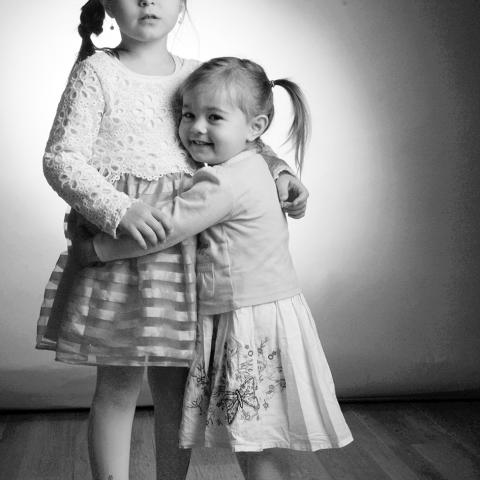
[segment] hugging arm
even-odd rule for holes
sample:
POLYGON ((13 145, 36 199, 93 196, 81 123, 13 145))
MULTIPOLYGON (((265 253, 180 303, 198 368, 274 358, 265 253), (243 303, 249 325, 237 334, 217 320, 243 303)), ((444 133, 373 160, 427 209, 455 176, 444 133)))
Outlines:
POLYGON ((172 228, 171 232, 165 241, 147 249, 140 248, 131 238, 121 238, 116 240, 105 234, 99 234, 95 236, 93 241, 96 254, 101 262, 106 262, 121 259, 138 257, 163 250, 201 232, 211 226, 221 222, 229 218, 233 205, 232 190, 228 181, 224 176, 220 175, 211 168, 205 168, 200 170, 194 175, 192 187, 175 198, 163 211, 172 228))
POLYGON ((288 164, 283 160, 277 157, 275 153, 270 147, 259 140, 257 150, 261 154, 265 161, 276 184, 279 201, 284 211, 292 218, 298 219, 304 216, 307 205, 307 201, 309 194, 307 189, 295 174, 288 164))

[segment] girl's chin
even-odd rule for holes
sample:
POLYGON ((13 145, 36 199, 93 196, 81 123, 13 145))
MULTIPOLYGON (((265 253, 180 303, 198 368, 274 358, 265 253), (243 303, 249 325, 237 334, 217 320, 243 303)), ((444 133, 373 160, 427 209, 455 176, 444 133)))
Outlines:
POLYGON ((196 162, 203 163, 208 162, 208 160, 215 156, 212 154, 211 150, 204 147, 195 147, 189 146, 188 150, 191 156, 196 162))

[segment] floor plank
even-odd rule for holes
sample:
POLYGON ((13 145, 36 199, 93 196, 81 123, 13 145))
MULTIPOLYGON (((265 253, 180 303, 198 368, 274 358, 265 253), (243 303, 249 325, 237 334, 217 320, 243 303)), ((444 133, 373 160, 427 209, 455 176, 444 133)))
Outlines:
MULTIPOLYGON (((291 480, 480 480, 480 401, 459 402, 440 402, 354 403, 341 405, 355 439, 353 443, 341 449, 326 450, 313 453, 297 452, 285 452, 292 470, 291 480)), ((90 480, 87 446, 88 411, 69 411, 63 412, 0 413, 0 480, 90 480)), ((153 411, 149 409, 139 409, 136 413, 132 437, 131 475, 135 480, 155 480, 154 454, 153 411)), ((242 474, 231 451, 218 449, 194 449, 187 480, 243 480, 242 474)))
POLYGON ((3 435, 7 425, 7 423, 5 419, 1 419, 0 422, 0 442, 3 438, 3 435))
POLYGON ((387 476, 390 480, 418 480, 417 476, 413 470, 399 458, 389 445, 382 440, 381 436, 377 435, 376 431, 367 424, 357 412, 354 412, 348 419, 349 425, 353 432, 354 437, 359 444, 360 448, 376 463, 387 476))
POLYGON ((434 442, 426 444, 419 444, 414 447, 441 472, 442 476, 448 480, 480 480, 480 463, 465 450, 460 446, 453 444, 447 440, 434 442))
POLYGON ((319 460, 315 453, 311 452, 285 452, 290 466, 290 476, 291 480, 335 480, 335 478, 331 475, 323 464, 319 460))
POLYGON ((419 422, 409 422, 406 415, 410 408, 409 404, 403 404, 400 408, 394 404, 384 405, 363 405, 357 407, 355 414, 361 421, 399 460, 404 465, 408 465, 410 470, 414 472, 418 480, 446 480, 434 466, 418 452, 415 445, 440 440, 443 436, 431 424, 428 432, 419 427, 419 422))
POLYGON ((382 470, 380 466, 364 447, 361 441, 357 438, 359 431, 367 429, 363 425, 355 421, 355 413, 358 408, 357 404, 344 406, 342 408, 345 418, 351 429, 354 437, 354 442, 341 449, 335 449, 316 452, 317 457, 335 480, 389 480, 387 473, 382 470))
POLYGON ((418 422, 418 418, 423 419, 423 423, 433 425, 461 445, 470 452, 470 454, 480 458, 480 409, 471 409, 471 402, 419 402, 414 405, 415 410, 411 415, 410 422, 418 422))
POLYGON ((233 454, 229 450, 223 449, 213 449, 199 448, 193 450, 191 460, 190 466, 186 480, 243 480, 243 476, 233 454))

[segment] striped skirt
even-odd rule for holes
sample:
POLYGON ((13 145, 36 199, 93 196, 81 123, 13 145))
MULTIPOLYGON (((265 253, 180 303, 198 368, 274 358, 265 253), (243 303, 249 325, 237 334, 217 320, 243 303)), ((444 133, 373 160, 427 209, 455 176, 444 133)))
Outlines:
MULTIPOLYGON (((161 252, 133 259, 117 261, 94 267, 80 268, 65 252, 60 257, 47 285, 37 327, 37 349, 56 350, 56 359, 66 363, 94 365, 154 366, 188 366, 194 350, 196 321, 195 260, 195 239, 190 239, 161 252)), ((183 174, 169 174, 153 182, 126 175, 117 185, 118 189, 151 205, 160 206, 180 193, 190 184, 190 176, 183 174)), ((86 221, 73 210, 67 221, 66 231, 67 243, 73 228, 86 221)))

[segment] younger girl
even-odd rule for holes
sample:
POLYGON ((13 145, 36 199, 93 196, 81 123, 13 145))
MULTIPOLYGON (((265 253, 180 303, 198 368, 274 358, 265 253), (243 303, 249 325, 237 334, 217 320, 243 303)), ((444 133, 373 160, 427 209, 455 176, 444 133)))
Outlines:
MULTIPOLYGON (((297 164, 301 169, 308 130, 308 113, 298 85, 286 79, 269 81, 263 69, 251 61, 234 58, 216 58, 204 64, 189 76, 181 88, 182 118, 179 129, 181 141, 196 162, 209 164, 194 174, 192 187, 166 205, 173 228, 166 241, 149 251, 158 251, 200 232, 197 253, 197 275, 199 323, 195 354, 186 387, 180 442, 185 449, 199 445, 229 447, 239 454, 240 463, 247 479, 288 479, 288 466, 275 449, 314 450, 345 446, 352 438, 336 399, 333 382, 311 314, 299 286, 288 249, 287 224, 278 202, 274 184, 262 158, 256 152, 256 143, 271 123, 274 111, 272 89, 277 85, 284 88, 292 100, 294 116, 289 136, 295 146, 297 164)), ((103 233, 94 238, 95 251, 101 261, 137 256, 142 253, 131 240, 115 240, 103 233)))
MULTIPOLYGON (((79 32, 82 37, 82 46, 59 105, 44 156, 44 172, 49 183, 73 209, 68 219, 67 233, 70 238, 83 228, 91 232, 102 231, 111 236, 126 235, 143 247, 163 239, 162 215, 154 206, 172 198, 190 184, 196 167, 180 145, 172 102, 173 93, 199 62, 174 57, 167 49, 167 35, 182 18, 186 7, 184 0, 89 0, 82 9, 79 32), (121 34, 120 46, 112 50, 96 51, 90 39, 91 33, 101 33, 106 10, 117 22, 121 34)), ((56 350, 56 358, 62 362, 97 366, 97 383, 89 421, 89 447, 94 480, 128 480, 131 431, 136 402, 146 366, 154 404, 158 478, 184 479, 190 455, 178 449, 178 432, 184 383, 194 347, 196 317, 195 294, 195 244, 189 239, 181 244, 172 246, 161 253, 82 270, 70 256, 61 256, 47 287, 38 327, 37 347, 56 350)), ((271 163, 275 177, 285 166, 279 161, 271 163)))

